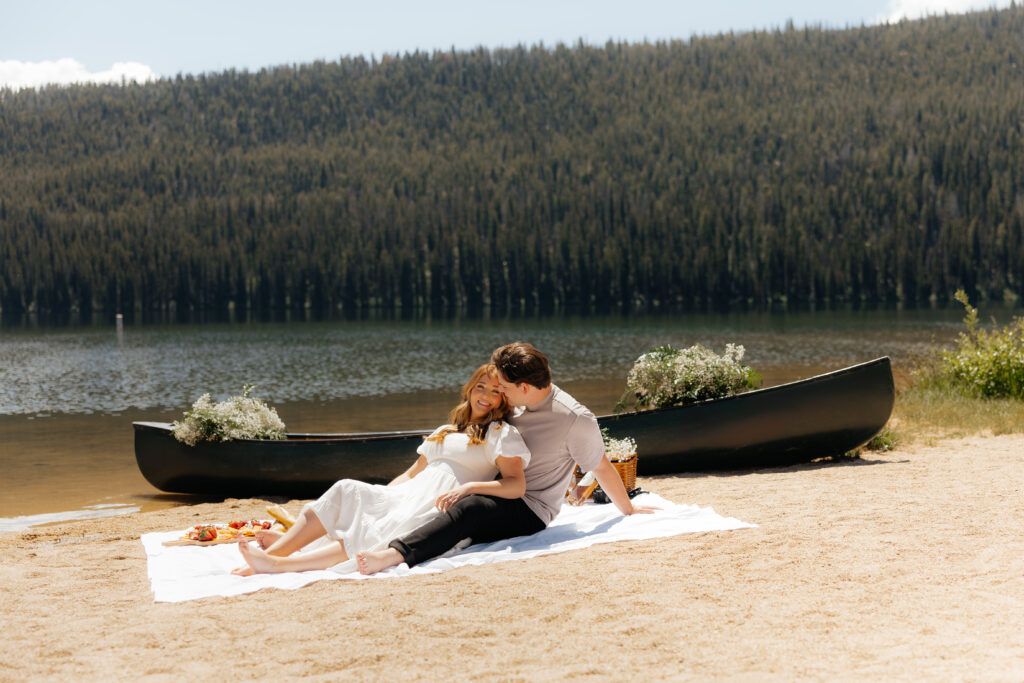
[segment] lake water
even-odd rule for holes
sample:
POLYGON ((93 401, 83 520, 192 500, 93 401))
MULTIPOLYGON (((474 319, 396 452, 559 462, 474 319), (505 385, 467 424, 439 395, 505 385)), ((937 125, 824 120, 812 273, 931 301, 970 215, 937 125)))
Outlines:
MULTIPOLYGON (((556 382, 600 414, 610 411, 623 388, 625 375, 638 354, 666 342, 677 347, 700 343, 721 352, 727 342, 746 346, 745 361, 764 375, 766 387, 885 355, 899 364, 935 345, 949 345, 962 328, 960 310, 899 310, 537 317, 532 318, 384 320, 180 325, 126 325, 120 335, 113 325, 56 328, 6 327, 0 330, 0 464, 5 474, 0 493, 0 532, 63 519, 94 517, 191 502, 196 498, 157 492, 138 474, 132 449, 132 420, 176 420, 202 392, 219 399, 241 392, 243 384, 256 384, 254 394, 276 407, 291 431, 368 431, 433 426, 442 422, 465 378, 499 345, 513 340, 529 340, 548 355, 556 382)), ((1002 322, 1011 317, 1008 308, 991 311, 1002 322)))

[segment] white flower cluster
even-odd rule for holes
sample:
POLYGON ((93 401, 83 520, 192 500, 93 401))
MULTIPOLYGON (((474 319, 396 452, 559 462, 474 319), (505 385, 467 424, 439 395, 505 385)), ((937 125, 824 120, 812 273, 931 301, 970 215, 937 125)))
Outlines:
POLYGON ((698 344, 685 349, 675 349, 670 346, 659 347, 639 356, 628 376, 626 390, 621 404, 631 402, 637 408, 657 408, 685 404, 727 396, 749 388, 755 388, 761 377, 749 367, 741 364, 745 351, 743 345, 727 344, 725 351, 721 356, 698 344))
POLYGON ((604 434, 604 450, 609 459, 613 460, 624 460, 631 456, 637 452, 637 446, 635 440, 630 437, 619 439, 612 438, 604 434))
POLYGON ((247 385, 241 396, 235 396, 219 403, 214 403, 209 394, 202 395, 185 414, 183 421, 175 421, 172 425, 174 437, 192 447, 200 440, 227 441, 235 439, 264 439, 281 440, 286 438, 284 424, 275 410, 258 399, 248 396, 253 386, 247 385))

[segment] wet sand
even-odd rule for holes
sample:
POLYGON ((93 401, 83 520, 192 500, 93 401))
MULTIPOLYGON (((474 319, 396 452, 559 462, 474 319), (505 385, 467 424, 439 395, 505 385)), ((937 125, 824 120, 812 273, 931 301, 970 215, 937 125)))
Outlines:
POLYGON ((245 500, 182 506, 90 522, 77 522, 0 535, 0 589, 6 629, 0 644, 0 679, 133 680, 309 678, 315 680, 398 678, 402 680, 703 679, 949 679, 1020 680, 1024 674, 1024 434, 941 441, 850 460, 765 470, 643 478, 639 484, 671 500, 712 506, 719 513, 758 524, 759 528, 606 545, 523 561, 388 581, 316 583, 295 591, 267 590, 245 596, 156 605, 149 588, 140 533, 184 528, 200 520, 262 515, 267 501, 245 500))

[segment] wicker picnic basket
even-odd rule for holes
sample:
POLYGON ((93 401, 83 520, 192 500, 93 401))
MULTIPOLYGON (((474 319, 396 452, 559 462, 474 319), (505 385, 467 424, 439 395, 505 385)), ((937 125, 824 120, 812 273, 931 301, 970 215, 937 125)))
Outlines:
POLYGON ((618 473, 623 483, 627 494, 636 488, 636 480, 637 462, 638 458, 637 453, 633 453, 622 459, 609 458, 618 473))

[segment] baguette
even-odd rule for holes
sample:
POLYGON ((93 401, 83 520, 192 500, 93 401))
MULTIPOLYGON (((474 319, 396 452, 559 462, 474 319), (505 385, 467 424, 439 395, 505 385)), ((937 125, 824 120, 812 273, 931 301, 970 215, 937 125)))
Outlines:
POLYGON ((283 526, 286 531, 292 527, 295 522, 295 518, 288 513, 284 508, 279 505, 274 505, 266 507, 266 512, 283 526))

